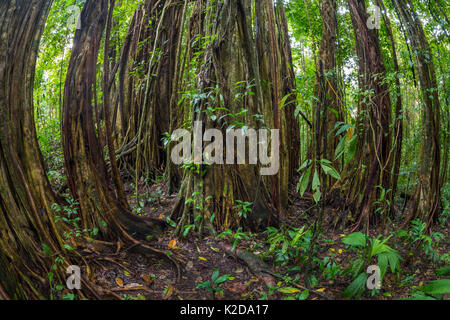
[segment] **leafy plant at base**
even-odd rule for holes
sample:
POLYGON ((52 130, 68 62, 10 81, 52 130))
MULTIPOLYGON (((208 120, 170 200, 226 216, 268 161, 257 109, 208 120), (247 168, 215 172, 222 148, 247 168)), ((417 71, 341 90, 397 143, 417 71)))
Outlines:
POLYGON ((236 200, 237 205, 236 205, 232 208, 238 212, 238 216, 241 218, 247 219, 248 215, 252 212, 252 208, 250 207, 254 204, 252 202, 248 202, 239 200, 236 200))
MULTIPOLYGON (((450 279, 438 279, 440 280, 435 280, 424 286, 414 288, 412 295, 406 300, 440 300, 445 299, 445 295, 450 293, 450 279)), ((435 271, 436 274, 442 276, 450 276, 450 266, 445 266, 435 271)))
POLYGON ((397 236, 405 240, 408 244, 409 256, 414 256, 418 250, 422 250, 425 254, 425 256, 435 263, 439 260, 439 256, 436 250, 439 246, 441 242, 445 237, 442 233, 437 232, 433 232, 431 236, 426 234, 426 223, 421 221, 420 219, 416 219, 411 222, 411 226, 408 231, 401 229, 396 232, 397 236))
POLYGON ((268 250, 264 254, 264 256, 274 256, 275 260, 275 263, 283 265, 289 262, 297 259, 306 252, 309 246, 312 234, 311 230, 305 230, 305 226, 282 231, 280 231, 273 227, 268 227, 264 233, 267 237, 267 242, 270 246, 268 250))
POLYGON ((242 228, 237 228, 239 229, 235 232, 234 232, 229 229, 225 231, 218 235, 218 238, 227 238, 231 243, 232 241, 232 249, 230 250, 234 251, 242 240, 249 240, 250 236, 243 232, 242 233, 242 228))
POLYGON ((322 276, 328 280, 331 280, 337 278, 335 277, 342 274, 342 269, 340 265, 337 262, 334 257, 327 256, 320 262, 319 267, 320 271, 322 272, 322 276))
POLYGON ((391 205, 391 204, 388 197, 386 196, 393 190, 389 189, 387 190, 380 185, 376 186, 376 188, 380 189, 380 195, 378 199, 373 203, 376 207, 374 213, 383 216, 388 212, 391 205))

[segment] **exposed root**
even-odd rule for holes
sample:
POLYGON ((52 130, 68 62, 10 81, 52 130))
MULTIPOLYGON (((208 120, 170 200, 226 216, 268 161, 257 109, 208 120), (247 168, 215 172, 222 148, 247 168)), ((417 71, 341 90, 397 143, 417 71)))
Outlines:
MULTIPOLYGON (((267 274, 279 280, 284 281, 283 277, 275 273, 272 268, 271 268, 262 260, 258 257, 252 253, 248 251, 238 250, 233 251, 229 248, 222 248, 231 256, 235 258, 239 261, 245 264, 253 274, 259 276, 263 274, 267 274)), ((319 296, 328 300, 334 300, 333 298, 323 293, 319 292, 315 290, 309 289, 309 291, 319 296)), ((291 282, 290 284, 301 290, 306 290, 307 288, 299 284, 291 282)))
POLYGON ((151 247, 136 240, 134 240, 136 246, 134 246, 134 250, 144 254, 155 254, 160 256, 168 260, 175 265, 177 272, 177 282, 181 281, 182 273, 182 262, 178 259, 168 254, 170 252, 161 250, 151 247))
POLYGON ((0 300, 10 300, 8 296, 4 290, 3 289, 0 283, 0 300))

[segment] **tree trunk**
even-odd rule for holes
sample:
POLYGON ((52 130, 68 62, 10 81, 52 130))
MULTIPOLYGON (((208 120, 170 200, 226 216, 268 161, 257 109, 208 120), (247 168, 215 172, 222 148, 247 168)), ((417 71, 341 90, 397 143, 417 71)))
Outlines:
POLYGON ((264 126, 280 129, 280 171, 276 176, 263 177, 260 173, 260 166, 251 164, 234 165, 216 164, 209 165, 201 164, 186 169, 179 196, 172 218, 179 219, 177 233, 181 233, 186 225, 195 224, 201 234, 205 226, 210 230, 245 226, 256 229, 261 226, 278 223, 278 215, 287 205, 287 190, 291 167, 290 161, 295 143, 288 140, 288 134, 298 129, 298 124, 294 122, 292 106, 281 109, 279 104, 283 94, 289 93, 294 86, 293 72, 289 72, 288 61, 290 55, 288 51, 285 22, 281 21, 283 6, 278 7, 278 15, 271 1, 229 1, 219 2, 208 0, 202 0, 195 4, 191 34, 195 38, 206 39, 201 53, 194 56, 198 63, 195 72, 198 76, 197 89, 198 98, 189 100, 193 120, 192 125, 197 121, 203 124, 202 137, 205 129, 217 128, 225 137, 228 128, 237 122, 242 126, 258 129, 264 126), (252 202, 252 212, 246 220, 238 215, 238 209, 234 208, 238 200, 252 202), (255 11, 255 17, 251 13, 253 7, 255 11), (280 34, 284 41, 280 41, 280 34))
MULTIPOLYGON (((357 157, 350 164, 350 168, 354 168, 351 175, 349 188, 351 196, 352 206, 359 217, 356 227, 365 219, 367 229, 369 225, 369 217, 374 222, 380 221, 380 214, 371 214, 374 209, 374 204, 380 193, 379 186, 387 192, 390 187, 390 179, 392 167, 390 159, 391 139, 390 125, 392 111, 388 85, 384 81, 385 69, 380 49, 377 29, 370 30, 367 25, 368 17, 364 1, 348 0, 356 41, 359 70, 359 83, 362 93, 357 125, 358 134, 357 157)), ((386 203, 379 206, 385 213, 387 209, 386 203)))
MULTIPOLYGON (((0 2, 0 299, 48 298, 49 290, 49 281, 47 276, 55 259, 42 254, 42 244, 47 245, 54 254, 63 252, 61 234, 63 227, 55 224, 51 205, 56 201, 46 175, 37 140, 33 111, 33 88, 36 59, 40 40, 44 26, 52 1, 48 0, 9 0, 0 2)), ((63 281, 65 272, 60 265, 54 272, 54 281, 63 281)))
MULTIPOLYGON (((73 196, 80 204, 82 219, 85 229, 99 228, 104 238, 116 240, 120 238, 129 240, 132 233, 139 238, 144 238, 151 234, 161 234, 160 224, 149 219, 143 219, 134 215, 129 211, 128 204, 121 199, 108 174, 102 148, 94 127, 92 102, 94 98, 97 59, 99 47, 106 21, 108 9, 107 0, 88 0, 84 6, 81 15, 81 28, 76 32, 65 85, 64 108, 63 139, 65 166, 68 178, 69 186, 73 196)), ((113 157, 110 161, 116 161, 113 157)), ((116 184, 122 183, 116 180, 116 184)))
POLYGON ((393 171, 392 171, 389 197, 390 201, 390 212, 392 217, 394 210, 394 202, 397 191, 398 181, 400 170, 402 153, 403 137, 403 108, 401 87, 400 80, 400 69, 398 61, 396 46, 391 26, 391 23, 386 11, 383 0, 377 0, 377 4, 381 9, 387 32, 391 45, 394 69, 396 73, 395 80, 395 90, 396 88, 395 97, 396 97, 394 127, 395 125, 393 139, 395 151, 393 157, 393 171))
MULTIPOLYGON (((322 39, 319 54, 318 64, 316 68, 316 72, 315 95, 318 100, 314 105, 313 114, 314 117, 313 122, 315 126, 315 140, 316 144, 314 148, 317 160, 326 159, 334 163, 334 167, 337 168, 338 164, 335 160, 335 150, 339 141, 333 130, 337 122, 343 119, 341 107, 342 102, 338 93, 336 60, 337 42, 336 43, 337 31, 336 0, 325 0, 321 2, 321 12, 323 23, 322 39)), ((331 177, 325 176, 321 178, 323 188, 328 188, 333 183, 331 177)))
POLYGON ((405 223, 411 219, 418 218, 428 222, 429 227, 432 221, 438 217, 437 212, 440 200, 440 182, 439 178, 440 162, 440 105, 436 78, 431 50, 427 40, 421 23, 416 13, 415 13, 413 4, 409 1, 399 0, 393 0, 395 5, 407 30, 413 51, 415 53, 416 65, 420 81, 423 105, 424 141, 423 141, 420 164, 419 178, 414 199, 413 209, 405 223))
POLYGON ((124 146, 120 152, 127 152, 127 155, 120 159, 121 165, 138 171, 136 174, 140 177, 151 178, 165 171, 166 163, 166 155, 163 140, 164 134, 169 132, 171 119, 170 104, 174 89, 172 80, 176 66, 178 41, 183 35, 181 23, 183 11, 183 6, 177 4, 172 0, 159 1, 155 0, 148 0, 137 9, 125 41, 121 62, 119 78, 121 118, 121 127, 124 146), (139 159, 135 161, 138 153, 139 159))

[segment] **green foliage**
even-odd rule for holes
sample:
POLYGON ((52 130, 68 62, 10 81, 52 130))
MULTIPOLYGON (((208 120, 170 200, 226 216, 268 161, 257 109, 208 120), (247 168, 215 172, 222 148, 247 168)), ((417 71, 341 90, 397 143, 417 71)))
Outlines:
MULTIPOLYGON (((71 227, 71 231, 64 231, 63 236, 64 234, 65 239, 69 239, 70 237, 74 236, 78 238, 85 234, 93 238, 98 235, 99 230, 97 226, 91 229, 86 228, 82 229, 80 228, 81 219, 78 215, 78 209, 79 203, 71 198, 65 198, 67 205, 62 206, 56 203, 52 204, 52 210, 56 213, 55 218, 55 223, 61 222, 65 223, 71 227)), ((68 245, 64 245, 67 250, 72 250, 68 245)))
POLYGON ((344 164, 346 164, 352 160, 356 153, 357 139, 357 135, 355 132, 355 124, 347 124, 344 122, 337 122, 334 129, 329 134, 336 130, 335 136, 337 137, 341 136, 340 140, 336 148, 335 153, 335 160, 343 158, 344 160, 344 164))
POLYGON ((428 259, 435 263, 439 260, 439 256, 437 252, 437 249, 442 241, 445 237, 442 233, 434 232, 430 235, 426 234, 426 226, 427 224, 419 219, 414 219, 416 220, 411 221, 411 225, 408 231, 401 229, 397 231, 397 236, 407 242, 409 250, 409 255, 413 255, 418 253, 418 251, 422 251, 428 259))
MULTIPOLYGON (((306 170, 301 176, 297 185, 297 192, 299 192, 302 197, 308 188, 313 167, 313 160, 306 160, 300 167, 298 171, 306 170)), ((311 187, 314 193, 313 197, 316 203, 320 201, 322 194, 321 189, 321 185, 318 168, 315 168, 313 176, 312 181, 311 187)), ((337 171, 332 165, 331 161, 324 159, 317 161, 320 166, 325 174, 330 176, 340 181, 340 175, 337 171)))
POLYGON ((446 265, 448 266, 444 266, 437 270, 436 269, 436 274, 442 276, 450 276, 450 265, 446 265))
POLYGON ((387 195, 392 191, 391 189, 387 190, 380 185, 376 186, 377 187, 375 188, 380 189, 380 194, 378 198, 374 203, 376 207, 374 214, 378 214, 382 216, 388 213, 391 204, 387 195))
POLYGON ((312 230, 305 230, 305 226, 302 227, 284 230, 279 230, 273 227, 268 227, 264 233, 267 237, 267 242, 270 246, 268 250, 263 254, 265 257, 269 256, 273 256, 276 264, 284 265, 301 257, 306 253, 309 247, 312 235, 312 230))
POLYGON ((400 264, 401 258, 398 252, 390 247, 386 243, 392 237, 390 236, 383 240, 380 240, 381 236, 375 238, 371 238, 359 232, 357 232, 346 236, 341 241, 349 246, 349 249, 355 251, 355 256, 350 266, 343 271, 343 275, 349 275, 353 278, 352 282, 343 293, 346 298, 360 298, 366 289, 367 274, 366 271, 367 267, 375 264, 374 258, 377 257, 377 264, 380 269, 380 281, 382 280, 389 266, 392 273, 398 273, 401 269, 400 264))
POLYGON ((424 294, 425 293, 429 295, 431 295, 450 294, 450 279, 443 279, 441 280, 436 280, 432 281, 427 285, 423 287, 424 294))
POLYGON ((38 140, 39 145, 45 162, 49 171, 48 172, 49 178, 51 182, 62 182, 66 180, 66 177, 61 173, 64 162, 61 145, 61 133, 60 122, 58 118, 50 118, 47 116, 43 116, 42 118, 38 118, 36 124, 38 140))
POLYGON ((65 294, 62 298, 62 300, 67 300, 72 301, 77 299, 76 295, 72 293, 69 293, 65 294))
POLYGON ((237 211, 239 217, 242 218, 247 219, 247 216, 252 212, 252 208, 250 207, 254 204, 252 202, 248 202, 239 200, 235 200, 237 204, 232 208, 237 211))
POLYGON ((242 228, 237 228, 239 229, 235 232, 231 231, 233 230, 228 229, 220 234, 219 233, 218 238, 225 238, 229 240, 232 244, 232 249, 230 250, 234 251, 242 240, 249 240, 251 235, 250 236, 246 233, 242 232, 242 228))
POLYGON ((211 276, 211 280, 209 281, 203 282, 197 285, 196 289, 202 289, 210 292, 214 294, 219 292, 221 293, 223 292, 222 288, 221 288, 223 284, 231 279, 231 275, 225 274, 221 276, 220 275, 219 269, 215 269, 215 270, 211 276))
POLYGON ((349 245, 350 246, 362 248, 366 246, 366 237, 363 233, 359 232, 354 232, 356 233, 353 233, 344 237, 341 241, 345 244, 349 245))
POLYGON ((335 259, 334 257, 327 256, 323 258, 324 259, 320 262, 319 267, 320 271, 322 272, 322 276, 326 279, 331 280, 335 279, 336 277, 342 274, 342 268, 339 264, 335 259))
MULTIPOLYGON (((59 284, 55 283, 57 279, 55 279, 55 273, 58 269, 58 266, 63 269, 65 258, 59 255, 54 258, 54 262, 52 266, 50 271, 48 272, 47 276, 50 289, 50 295, 49 299, 54 300, 57 293, 62 291, 65 287, 64 285, 59 284)), ((42 244, 44 254, 49 256, 53 256, 51 249, 45 244, 42 244)), ((64 296, 63 299, 64 301, 64 296)))
POLYGON ((441 190, 442 211, 438 218, 439 224, 444 228, 450 215, 450 183, 446 183, 441 190))
POLYGON ((289 296, 282 299, 285 300, 301 300, 299 301, 306 300, 309 296, 309 291, 310 290, 306 289, 302 291, 296 288, 292 287, 281 287, 277 289, 278 292, 286 294, 289 294, 289 296))
MULTIPOLYGON (((82 7, 86 0, 54 0, 42 37, 34 80, 34 111, 38 140, 51 182, 63 186, 66 179, 63 170, 64 161, 61 145, 62 102, 64 95, 64 85, 75 29, 70 23, 71 15, 70 6, 82 7)), ((359 109, 363 105, 373 106, 375 93, 371 90, 358 89, 358 67, 355 55, 352 22, 347 6, 338 2, 337 11, 338 32, 337 36, 336 69, 325 72, 325 76, 336 75, 343 117, 328 134, 328 138, 335 136, 338 141, 334 159, 304 159, 311 156, 307 147, 302 147, 300 174, 297 190, 302 197, 309 188, 317 205, 323 198, 323 175, 341 180, 340 172, 356 156, 358 140, 362 135, 358 123, 367 119, 367 111, 359 109)), ((261 255, 274 258, 275 264, 286 266, 290 263, 301 263, 310 258, 318 264, 322 277, 330 281, 339 276, 350 276, 351 283, 344 292, 344 296, 360 298, 366 291, 366 266, 377 263, 383 278, 388 271, 399 274, 401 258, 398 252, 387 245, 389 239, 371 238, 359 232, 350 234, 341 240, 354 254, 350 267, 344 270, 332 254, 320 260, 316 251, 311 257, 305 255, 311 246, 313 231, 306 226, 299 228, 269 228, 265 231, 267 250, 261 255)), ((240 128, 247 131, 252 120, 259 127, 266 126, 265 115, 249 113, 255 106, 250 104, 257 92, 255 79, 247 79, 231 85, 228 99, 238 107, 232 108, 226 104, 220 84, 200 90, 195 87, 206 50, 217 43, 218 34, 204 35, 199 33, 192 39, 183 39, 181 51, 192 55, 184 65, 185 71, 180 82, 189 84, 182 91, 178 105, 188 113, 196 112, 225 129, 240 128)), ((300 114, 311 121, 316 116, 312 113, 319 99, 315 96, 318 49, 323 28, 321 19, 315 19, 321 15, 320 2, 308 0, 298 1, 284 1, 289 26, 293 39, 293 67, 296 72, 297 88, 280 99, 280 109, 295 108, 295 117, 299 120, 301 141, 311 141, 314 133, 300 114)), ((393 19, 394 38, 397 45, 401 73, 394 72, 385 26, 379 32, 382 53, 387 71, 385 75, 371 75, 393 88, 396 79, 401 79, 401 93, 404 102, 403 111, 388 124, 392 130, 396 120, 405 120, 401 168, 399 178, 399 191, 412 192, 420 166, 417 156, 422 149, 424 116, 418 86, 413 81, 411 69, 415 71, 413 58, 405 41, 398 21, 393 19)), ((428 89, 428 95, 438 92, 442 107, 441 112, 442 123, 448 122, 448 102, 449 82, 448 71, 449 51, 445 44, 448 24, 439 11, 422 2, 414 0, 414 6, 425 22, 423 26, 430 42, 431 52, 412 52, 412 55, 421 54, 429 61, 435 64, 438 88, 428 89)), ((411 222, 408 230, 398 230, 396 236, 406 242, 410 257, 425 257, 435 263, 450 262, 449 254, 438 252, 447 235, 437 232, 426 234, 426 223, 416 219, 411 222)), ((124 0, 116 2, 114 10, 111 37, 111 56, 120 57, 123 43, 133 12, 143 0, 124 0)), ((51 206, 56 215, 55 222, 67 225, 70 230, 64 232, 64 239, 88 235, 92 238, 98 234, 99 228, 82 229, 78 203, 71 199, 66 199, 66 205, 55 204, 51 206)), ((412 298, 441 299, 449 290, 449 279, 440 279, 414 290, 412 298)), ((48 276, 53 297, 63 288, 55 283, 55 270, 65 259, 42 242, 42 253, 55 259, 48 276)), ((289 295, 286 299, 307 299, 309 290, 301 292, 292 286, 287 276, 284 281, 269 289, 269 294, 277 292, 289 295)), ((442 228, 446 227, 450 213, 450 184, 442 180, 441 201, 442 211, 437 219, 442 228)), ((385 215, 394 203, 390 203, 391 189, 376 185, 378 197, 375 201, 375 214, 385 215)), ((229 275, 221 276, 216 268, 209 281, 200 284, 196 287, 213 293, 222 292, 221 286, 230 279, 229 275)), ((160 188, 155 193, 136 196, 133 213, 140 216, 145 215, 144 206, 160 200, 162 193, 160 188)), ((225 231, 218 236, 231 242, 233 252, 241 242, 257 239, 240 229, 225 231)), ((252 212, 253 203, 237 200, 232 210, 242 219, 247 219, 252 212)), ((147 61, 130 61, 134 68, 128 76, 145 80, 147 61)), ((189 221, 183 226, 182 234, 185 238, 197 230, 205 217, 201 215, 195 215, 194 221, 189 221)), ((181 166, 199 177, 204 177, 208 167, 207 163, 198 164, 192 161, 181 166)), ((203 211, 204 200, 200 192, 195 192, 184 202, 196 211, 203 211)), ((448 126, 441 126, 441 149, 448 148, 448 126)), ((449 276, 449 266, 445 266, 435 271, 438 276, 449 276)), ((404 279, 400 285, 408 285, 414 280, 414 273, 404 279)), ((171 141, 171 134, 165 133, 162 139, 166 147, 171 141)), ((148 44, 147 39, 137 44, 138 50, 144 50, 148 44)), ((61 298, 74 301, 77 296, 69 293, 61 298)), ((102 46, 99 53, 98 70, 103 62, 102 46)), ((184 127, 189 127, 191 114, 186 114, 184 127)), ((148 27, 151 31, 155 28, 155 19, 150 19, 148 27)), ((333 113, 338 114, 338 106, 327 106, 333 113)), ((154 48, 157 58, 163 56, 160 48, 154 48)), ((63 244, 63 249, 69 251, 75 250, 69 244, 63 244)), ((388 13, 393 15, 392 4, 386 3, 388 13)), ((446 165, 445 152, 442 152, 442 169, 446 165)), ((270 79, 263 79, 264 86, 271 87, 270 79)), ((212 6, 204 14, 216 14, 212 6)), ((171 227, 176 227, 176 223, 167 218, 171 227)), ((96 72, 97 79, 101 79, 101 72, 96 72)), ((313 275, 314 286, 318 281, 313 275)), ((101 92, 97 88, 101 104, 101 92)), ((398 142, 393 140, 391 148, 398 142)), ((135 299, 124 295, 124 299, 135 299)), ((254 249, 259 245, 254 241, 254 249)))
POLYGON ((296 287, 296 283, 298 283, 298 279, 292 279, 289 275, 280 276, 281 280, 276 283, 277 284, 272 286, 266 282, 266 286, 268 287, 268 292, 263 292, 262 297, 258 300, 268 300, 268 296, 272 296, 277 292, 287 295, 281 299, 284 300, 305 300, 309 297, 310 291, 306 289, 302 291, 296 287))
MULTIPOLYGON (((444 299, 444 295, 450 294, 450 279, 437 279, 439 280, 434 280, 427 284, 427 285, 414 288, 413 289, 411 296, 408 300, 440 300, 444 299)), ((449 276, 450 274, 449 266, 446 266, 435 271, 437 275, 445 276, 449 276)))
POLYGON ((366 273, 362 272, 363 273, 359 273, 359 274, 345 290, 343 293, 343 296, 349 298, 354 298, 359 299, 366 289, 366 282, 368 277, 366 273))

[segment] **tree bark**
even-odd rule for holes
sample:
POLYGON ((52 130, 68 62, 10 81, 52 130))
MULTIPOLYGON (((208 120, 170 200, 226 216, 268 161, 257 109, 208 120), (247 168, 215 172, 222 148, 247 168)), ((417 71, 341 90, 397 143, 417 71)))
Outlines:
MULTIPOLYGON (((88 0, 84 6, 81 15, 81 28, 76 32, 65 85, 64 108, 63 141, 65 164, 69 186, 73 196, 80 204, 82 219, 85 229, 99 228, 103 237, 107 239, 131 239, 130 234, 134 234, 138 238, 144 238, 150 234, 159 235, 161 231, 161 223, 133 215, 130 211, 127 203, 119 198, 118 189, 114 187, 108 174, 102 148, 96 133, 93 119, 92 104, 95 89, 96 69, 98 52, 108 12, 107 0, 88 0)), ((121 182, 116 180, 116 184, 121 182)))
MULTIPOLYGON (((35 67, 39 43, 52 0, 9 0, 0 2, 0 297, 7 299, 48 298, 49 290, 49 281, 47 275, 50 271, 54 258, 42 254, 42 244, 47 245, 53 253, 63 253, 61 234, 63 227, 55 224, 51 205, 56 201, 47 178, 37 140, 33 111, 33 88, 35 67)), ((60 265, 54 272, 54 280, 63 281, 64 272, 60 265)))
POLYGON ((191 19, 195 19, 191 32, 192 36, 207 40, 204 50, 197 59, 198 93, 214 97, 212 104, 208 97, 189 101, 193 116, 192 128, 195 121, 202 121, 204 129, 216 128, 220 130, 224 136, 231 123, 231 118, 228 114, 239 115, 237 119, 250 128, 261 128, 262 124, 257 115, 263 117, 268 128, 280 128, 280 171, 276 178, 260 176, 259 165, 223 165, 219 164, 207 165, 200 165, 197 172, 187 169, 181 187, 177 203, 172 215, 172 219, 179 219, 178 233, 182 232, 184 226, 195 223, 201 234, 205 226, 212 232, 216 229, 246 227, 256 229, 261 226, 271 224, 278 224, 278 214, 287 207, 287 188, 291 169, 290 158, 295 150, 290 148, 292 142, 288 142, 288 134, 298 129, 298 123, 294 124, 292 106, 281 109, 279 104, 283 94, 291 92, 293 78, 288 66, 289 48, 279 37, 286 40, 285 25, 280 19, 282 6, 278 8, 278 13, 270 2, 262 1, 228 1, 220 2, 204 0, 197 2, 191 19), (234 207, 238 200, 252 202, 252 211, 247 220, 238 216, 238 212, 234 207), (227 111, 213 109, 227 107, 227 111), (252 17, 252 6, 256 15, 252 17), (292 124, 291 128, 287 128, 288 123, 292 124), (292 118, 287 121, 292 112, 292 118))
MULTIPOLYGON (((336 0, 323 0, 321 3, 321 12, 323 23, 322 39, 319 51, 318 64, 316 67, 316 72, 315 95, 318 100, 314 105, 313 114, 313 122, 315 126, 315 144, 314 149, 317 160, 326 159, 334 163, 334 167, 338 168, 338 164, 335 160, 335 152, 338 142, 338 138, 332 131, 338 121, 342 121, 343 117, 341 107, 342 102, 338 93, 336 57, 337 45, 336 39, 337 33, 336 0)), ((327 176, 322 176, 322 182, 323 188, 327 188, 333 184, 332 178, 327 176)))
POLYGON ((121 151, 133 150, 120 159, 121 166, 130 167, 137 171, 138 177, 154 178, 156 175, 164 173, 166 166, 166 155, 163 140, 164 134, 169 132, 171 119, 170 105, 173 92, 177 90, 172 83, 178 57, 177 52, 178 41, 183 35, 181 21, 184 13, 182 5, 170 0, 159 1, 155 0, 147 0, 136 11, 124 44, 119 74, 120 103, 121 115, 121 128, 124 146, 121 151), (139 153, 139 160, 135 160, 139 153))
POLYGON ((396 72, 395 81, 395 90, 396 88, 395 97, 396 97, 394 126, 395 126, 393 138, 394 147, 395 149, 393 157, 393 169, 392 171, 389 197, 390 201, 390 212, 392 217, 394 210, 394 203, 398 185, 398 181, 400 170, 402 154, 403 138, 403 120, 404 122, 402 96, 400 80, 400 69, 398 61, 397 51, 390 20, 387 14, 386 9, 382 0, 377 0, 377 3, 381 10, 383 18, 391 45, 392 54, 394 70, 396 72))
POLYGON ((411 219, 418 218, 428 222, 428 227, 437 217, 437 212, 440 200, 440 183, 439 174, 441 157, 440 154, 440 106, 437 83, 431 50, 427 40, 421 23, 415 11, 411 1, 397 0, 393 0, 394 4, 399 12, 404 25, 405 25, 415 56, 417 70, 419 75, 423 106, 424 139, 421 153, 419 178, 414 199, 413 209, 405 222, 406 223, 411 219))
MULTIPOLYGON (((377 29, 370 30, 367 25, 368 17, 364 1, 354 0, 348 0, 349 4, 356 42, 356 50, 358 58, 359 72, 359 83, 362 94, 359 108, 357 126, 358 134, 357 157, 349 165, 355 168, 347 181, 351 181, 349 187, 352 206, 358 217, 357 228, 364 219, 368 229, 370 217, 373 222, 381 221, 379 214, 371 214, 374 209, 374 204, 380 193, 379 186, 387 192, 390 187, 390 180, 392 165, 390 160, 391 140, 391 133, 390 128, 392 111, 388 85, 383 80, 386 73, 380 49, 377 29)), ((381 204, 382 209, 386 212, 386 204, 381 204)))

